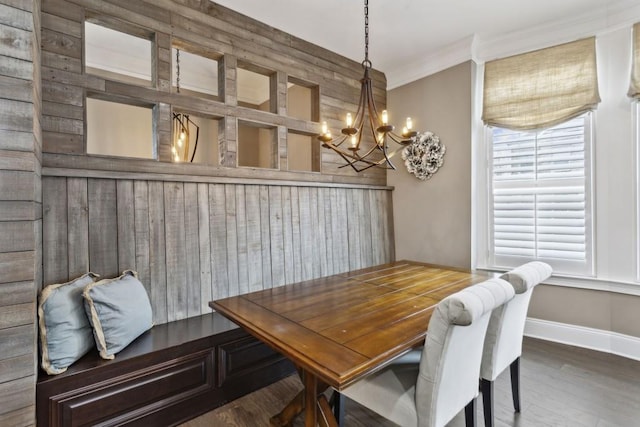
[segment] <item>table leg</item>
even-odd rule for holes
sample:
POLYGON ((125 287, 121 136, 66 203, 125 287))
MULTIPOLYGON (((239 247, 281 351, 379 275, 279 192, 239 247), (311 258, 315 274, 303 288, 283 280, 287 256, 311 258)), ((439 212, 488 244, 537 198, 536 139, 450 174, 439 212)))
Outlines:
POLYGON ((318 402, 318 406, 320 411, 318 415, 318 424, 322 427, 338 427, 339 425, 334 415, 329 403, 324 395, 320 395, 318 402))
POLYGON ((339 427, 326 397, 322 394, 329 386, 320 380, 314 375, 299 369, 299 373, 304 386, 304 389, 295 396, 280 413, 274 416, 270 420, 270 427, 291 427, 296 416, 305 410, 305 427, 316 427, 319 425, 322 427, 339 427))
POLYGON ((317 411, 318 389, 318 382, 316 376, 307 372, 306 371, 303 377, 304 382, 305 404, 305 427, 317 427, 317 411))
POLYGON ((270 420, 270 427, 288 427, 292 425, 294 419, 297 415, 301 413, 304 408, 304 403, 305 393, 303 389, 290 401, 280 413, 274 416, 270 420))

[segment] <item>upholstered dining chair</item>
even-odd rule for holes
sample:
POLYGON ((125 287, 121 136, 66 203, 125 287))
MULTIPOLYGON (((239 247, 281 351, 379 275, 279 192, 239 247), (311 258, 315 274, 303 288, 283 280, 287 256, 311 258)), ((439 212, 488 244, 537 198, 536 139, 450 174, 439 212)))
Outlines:
POLYGON ((495 379, 509 366, 510 370, 513 404, 515 411, 520 413, 520 361, 524 329, 529 304, 534 287, 551 276, 552 269, 548 264, 537 261, 533 261, 518 267, 502 275, 501 279, 508 281, 514 288, 516 295, 512 300, 492 312, 485 340, 480 373, 480 387, 482 395, 485 425, 487 427, 493 426, 494 405, 493 400, 493 386, 495 379))
POLYGON ((514 289, 508 282, 498 278, 494 278, 462 290, 444 299, 436 306, 429 323, 420 364, 392 364, 366 377, 343 390, 342 394, 403 427, 443 427, 464 408, 467 427, 475 425, 475 404, 478 393, 478 380, 484 340, 491 312, 514 297, 514 289))

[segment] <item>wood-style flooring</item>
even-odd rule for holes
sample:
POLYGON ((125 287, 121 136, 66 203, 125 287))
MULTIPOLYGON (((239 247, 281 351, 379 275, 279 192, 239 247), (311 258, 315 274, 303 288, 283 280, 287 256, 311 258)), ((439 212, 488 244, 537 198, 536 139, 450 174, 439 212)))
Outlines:
MULTIPOLYGON (((522 413, 513 413, 508 370, 498 378, 495 385, 496 427, 514 426, 518 427, 535 426, 618 427, 640 427, 640 362, 609 354, 525 337, 521 368, 522 413)), ((281 381, 205 414, 182 425, 182 427, 252 427, 269 426, 269 417, 278 411, 303 387, 295 375, 281 381)), ((363 407, 347 401, 345 427, 390 427, 395 425, 363 407)), ((480 397, 478 403, 478 426, 484 426, 480 397)), ((293 427, 303 427, 303 417, 299 415, 293 427)))

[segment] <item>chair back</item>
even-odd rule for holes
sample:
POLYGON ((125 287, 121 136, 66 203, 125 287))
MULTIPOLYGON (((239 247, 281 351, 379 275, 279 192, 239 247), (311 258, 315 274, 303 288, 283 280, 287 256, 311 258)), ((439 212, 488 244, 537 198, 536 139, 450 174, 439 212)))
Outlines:
POLYGON ((516 294, 514 298, 506 304, 498 308, 492 313, 486 335, 480 375, 483 379, 494 381, 500 373, 504 371, 514 360, 521 356, 524 328, 529 304, 534 287, 552 275, 552 269, 547 263, 535 261, 523 265, 501 276, 501 278, 509 282, 514 288, 516 294))
POLYGON ((507 282, 497 277, 467 288, 442 300, 435 309, 429 323, 416 386, 416 404, 419 426, 444 426, 473 399, 478 396, 478 382, 483 344, 491 312, 514 297, 514 288, 507 282))

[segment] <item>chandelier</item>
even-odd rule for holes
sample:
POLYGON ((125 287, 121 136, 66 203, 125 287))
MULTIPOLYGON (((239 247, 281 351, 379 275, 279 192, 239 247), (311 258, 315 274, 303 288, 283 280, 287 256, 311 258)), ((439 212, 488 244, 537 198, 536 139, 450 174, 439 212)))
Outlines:
MULTIPOLYGON (((199 126, 190 118, 188 114, 173 112, 173 139, 171 149, 172 158, 174 162, 193 162, 196 153, 199 136, 199 126), (189 159, 191 134, 191 128, 195 128, 195 138, 193 150, 191 157, 189 159)), ((176 48, 176 85, 177 93, 180 93, 180 50, 176 48)))
POLYGON ((347 162, 339 168, 350 166, 357 172, 361 172, 372 167, 378 167, 384 169, 396 169, 390 159, 405 147, 413 142, 417 134, 412 128, 412 119, 408 116, 405 126, 400 134, 394 133, 394 126, 389 124, 387 110, 384 110, 379 114, 374 101, 372 81, 370 75, 372 64, 368 56, 369 34, 368 9, 368 0, 364 0, 365 32, 365 58, 362 64, 364 71, 364 76, 361 80, 361 89, 359 102, 355 116, 350 113, 346 114, 346 127, 341 130, 341 135, 334 138, 328 128, 326 121, 322 121, 322 132, 317 138, 323 143, 322 147, 333 150, 347 162), (371 134, 373 142, 370 147, 366 147, 365 134, 371 134), (398 145, 394 150, 390 150, 388 142, 392 141, 398 145))

